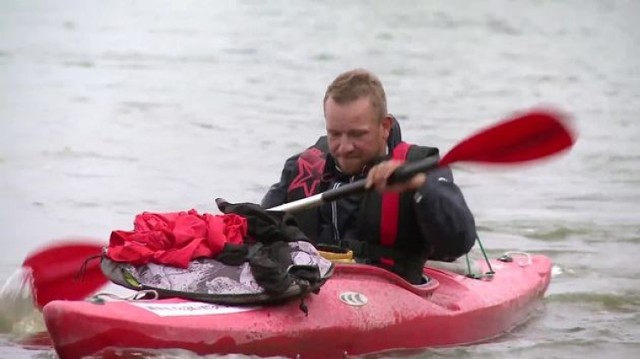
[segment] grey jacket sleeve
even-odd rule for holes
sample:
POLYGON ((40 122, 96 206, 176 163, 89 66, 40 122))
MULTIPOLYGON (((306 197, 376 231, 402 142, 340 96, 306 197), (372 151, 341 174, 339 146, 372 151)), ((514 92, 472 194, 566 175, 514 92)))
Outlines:
POLYGON ((287 198, 288 188, 293 178, 293 172, 295 168, 299 154, 296 154, 286 160, 282 170, 280 181, 271 186, 261 201, 261 206, 268 209, 285 203, 287 202, 287 198))
POLYGON ((475 243, 477 236, 474 217, 467 205, 460 188, 454 183, 452 171, 447 167, 428 172, 427 183, 416 192, 414 197, 415 201, 416 215, 422 234, 431 246, 432 252, 429 259, 451 261, 469 252, 475 243))

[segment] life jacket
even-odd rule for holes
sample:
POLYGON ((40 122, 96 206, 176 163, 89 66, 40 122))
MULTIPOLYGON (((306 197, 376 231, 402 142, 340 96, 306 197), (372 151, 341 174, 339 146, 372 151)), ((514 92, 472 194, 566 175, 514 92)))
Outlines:
MULTIPOLYGON (((418 284, 422 279, 422 268, 431 250, 420 234, 413 208, 413 193, 390 193, 380 194, 374 191, 368 191, 363 195, 358 209, 357 238, 341 238, 342 246, 352 250, 359 261, 383 266, 395 272, 411 282, 418 284)), ((289 202, 323 192, 330 187, 330 174, 332 164, 328 160, 328 147, 324 135, 316 143, 301 154, 294 169, 293 177, 287 196, 289 202)), ((294 213, 299 226, 316 245, 324 245, 318 242, 319 220, 319 207, 294 213)), ((438 150, 434 148, 411 145, 401 142, 393 148, 392 157, 399 160, 415 160, 438 155, 438 150)))

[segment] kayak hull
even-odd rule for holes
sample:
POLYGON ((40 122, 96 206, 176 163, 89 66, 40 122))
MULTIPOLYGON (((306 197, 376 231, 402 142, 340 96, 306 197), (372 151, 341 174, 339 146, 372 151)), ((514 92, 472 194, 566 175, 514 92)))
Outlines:
POLYGON ((507 332, 528 318, 539 305, 550 280, 551 261, 545 256, 531 256, 528 263, 491 261, 495 274, 491 280, 479 280, 432 268, 425 268, 425 273, 432 281, 422 286, 413 286, 391 273, 376 267, 361 265, 337 265, 334 274, 317 295, 305 298, 308 316, 300 308, 300 301, 294 300, 282 305, 250 307, 228 307, 176 299, 145 301, 107 301, 100 303, 85 301, 54 301, 43 307, 44 318, 56 351, 61 359, 75 359, 113 349, 133 348, 140 349, 186 349, 199 355, 236 353, 249 355, 312 358, 342 358, 346 355, 358 355, 398 349, 412 349, 470 344, 488 340, 507 332))

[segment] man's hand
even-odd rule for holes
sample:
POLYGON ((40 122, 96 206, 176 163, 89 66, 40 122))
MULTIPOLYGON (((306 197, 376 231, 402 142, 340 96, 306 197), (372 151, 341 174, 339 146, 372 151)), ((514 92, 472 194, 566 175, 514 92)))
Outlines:
POLYGON ((379 192, 391 191, 400 192, 419 189, 426 181, 427 177, 425 173, 420 173, 408 180, 404 182, 395 183, 391 185, 387 185, 387 180, 395 170, 403 164, 403 161, 393 160, 387 160, 389 161, 382 162, 374 166, 368 173, 365 187, 368 189, 374 189, 379 192))

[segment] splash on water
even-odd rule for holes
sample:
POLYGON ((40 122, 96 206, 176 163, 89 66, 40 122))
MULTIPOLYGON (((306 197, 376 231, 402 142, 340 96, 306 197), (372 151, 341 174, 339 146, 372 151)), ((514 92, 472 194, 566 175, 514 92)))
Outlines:
POLYGON ((23 269, 19 269, 12 274, 6 281, 0 291, 0 333, 7 334, 18 339, 30 336, 35 333, 46 332, 46 330, 41 313, 34 305, 31 284, 32 279, 29 270, 23 269))

